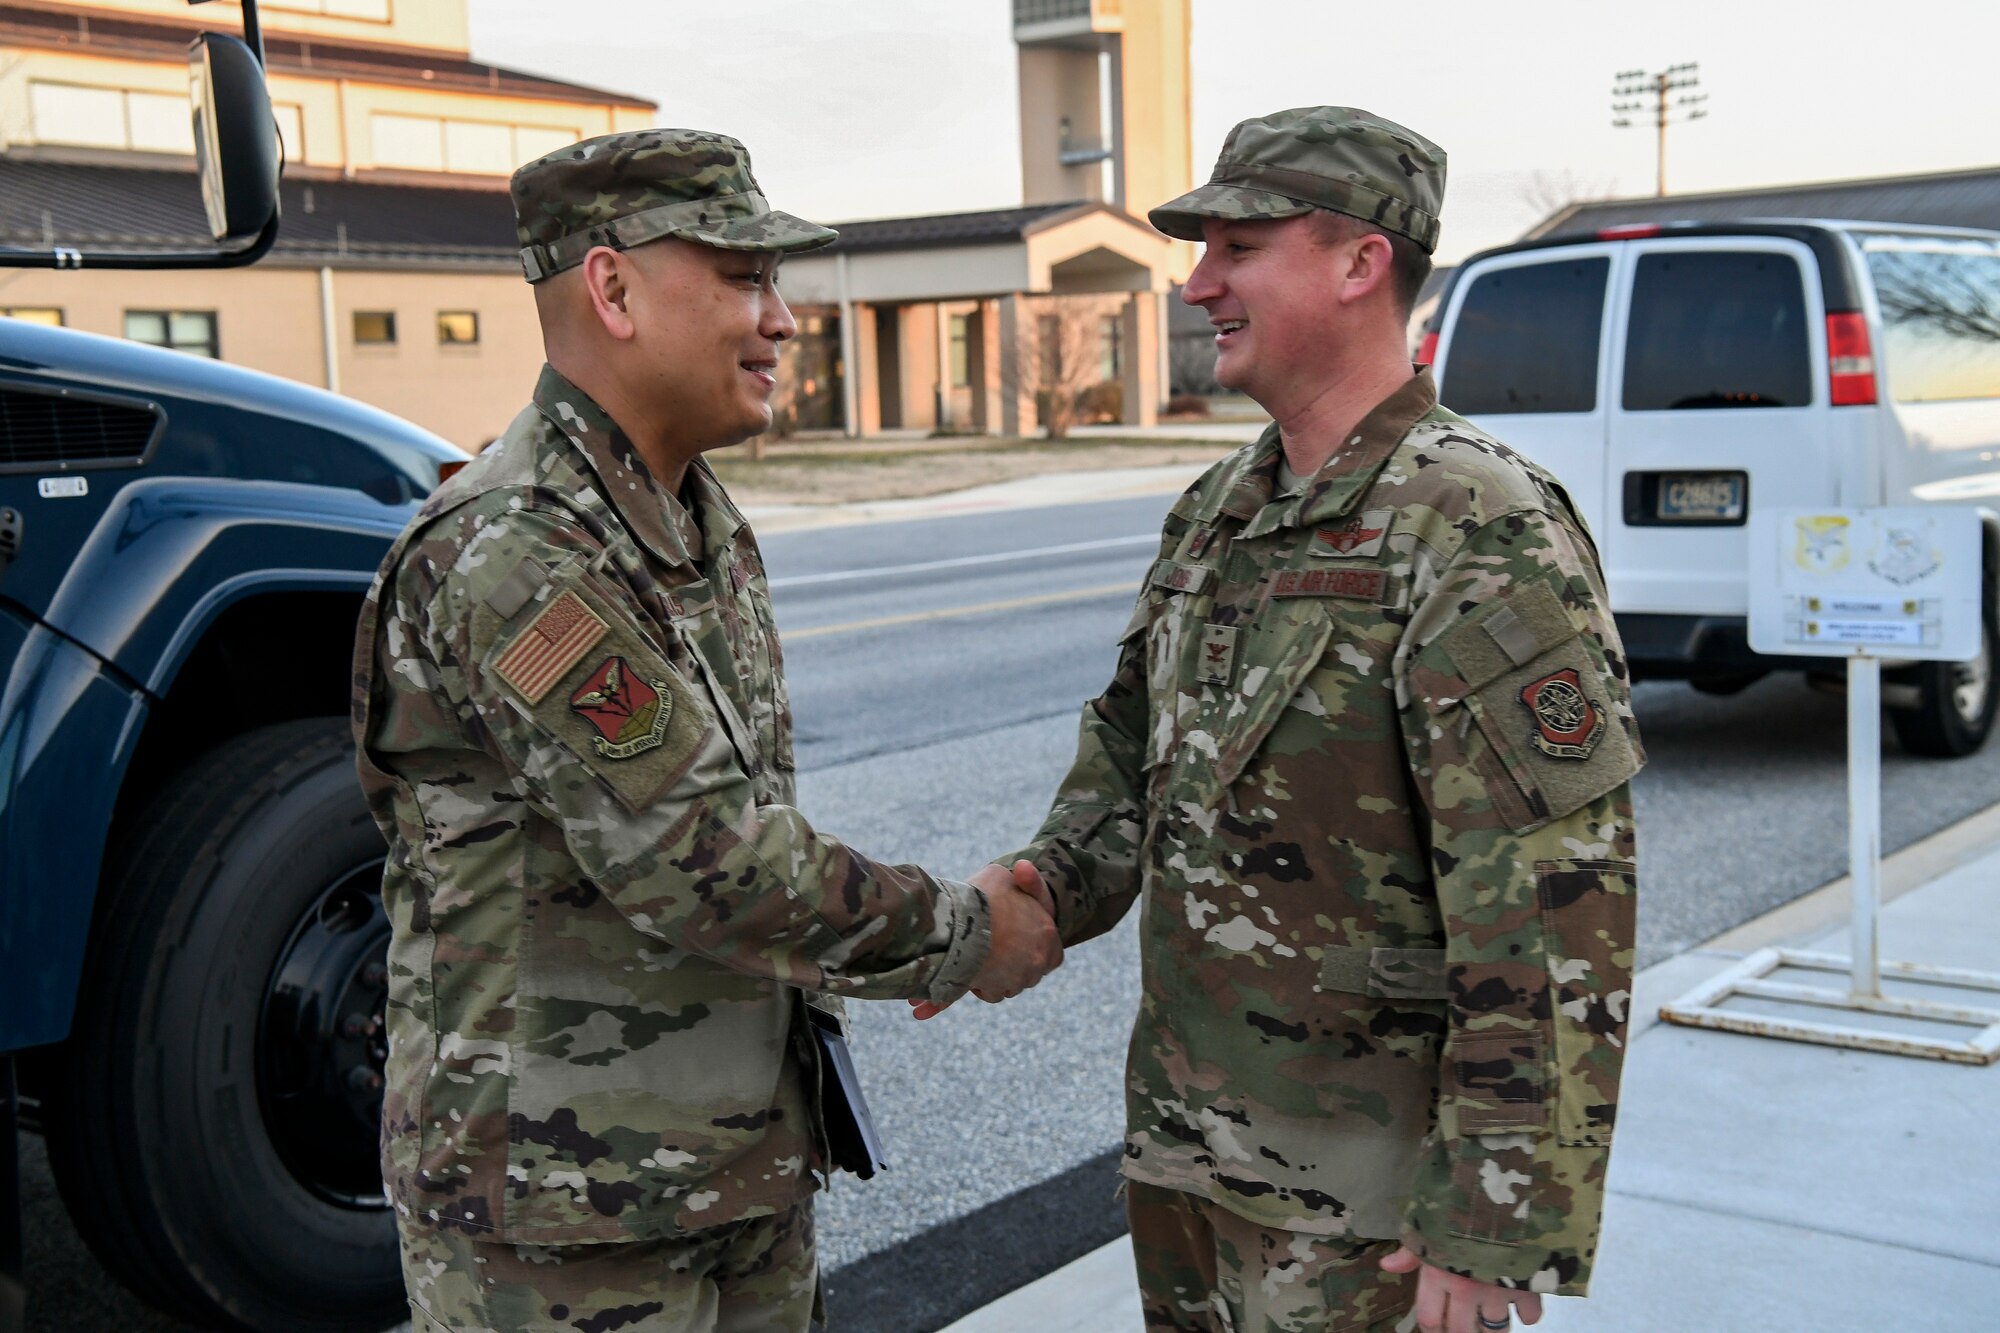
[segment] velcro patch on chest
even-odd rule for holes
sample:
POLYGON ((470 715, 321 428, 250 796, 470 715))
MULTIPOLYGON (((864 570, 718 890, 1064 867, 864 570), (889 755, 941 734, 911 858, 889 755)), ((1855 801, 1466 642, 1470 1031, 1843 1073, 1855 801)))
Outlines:
POLYGON ((1211 623, 1204 626, 1196 673, 1197 679, 1204 683, 1226 685, 1232 678, 1239 631, 1238 627, 1211 623))
POLYGON ((1150 585, 1173 592, 1199 594, 1208 591, 1214 581, 1215 573, 1214 567, 1188 564, 1172 560, 1160 560, 1154 566, 1149 579, 1150 585))
POLYGON ((1304 597, 1326 597, 1380 603, 1387 589, 1387 571, 1379 569, 1327 568, 1319 569, 1279 571, 1275 576, 1272 595, 1279 598, 1304 597))
POLYGON ((551 687, 573 668, 607 631, 607 624, 572 592, 566 592, 552 599, 494 661, 494 671, 530 705, 538 704, 551 687))
POLYGON ((1369 510, 1340 524, 1315 529, 1310 545, 1310 554, 1324 558, 1365 558, 1380 555, 1396 514, 1393 509, 1369 510))

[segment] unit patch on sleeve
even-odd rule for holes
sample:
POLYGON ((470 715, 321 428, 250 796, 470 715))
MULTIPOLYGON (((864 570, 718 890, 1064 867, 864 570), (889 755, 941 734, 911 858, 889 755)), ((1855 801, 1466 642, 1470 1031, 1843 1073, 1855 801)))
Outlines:
POLYGON ((1328 568, 1319 569, 1279 571, 1275 576, 1272 595, 1279 598, 1300 597, 1330 597, 1379 603, 1387 587, 1387 571, 1380 569, 1328 568))
POLYGON ((593 724, 599 734, 590 739, 597 755, 613 759, 627 759, 661 745, 673 708, 668 683, 658 680, 647 682, 634 677, 625 658, 614 655, 606 658, 570 698, 569 708, 593 724))
POLYGON ((607 624, 572 592, 565 592, 548 603, 495 661, 493 670, 533 706, 607 633, 607 624))
POLYGON ((1310 546, 1312 555, 1328 558, 1360 558, 1378 556, 1382 549, 1395 515, 1393 508, 1367 511, 1336 526, 1320 528, 1315 531, 1310 546))
POLYGON ((1588 759, 1604 730, 1605 716, 1586 696, 1577 669, 1563 669, 1529 684, 1522 689, 1520 697, 1535 722, 1535 730, 1530 739, 1543 752, 1552 757, 1579 760, 1588 759))

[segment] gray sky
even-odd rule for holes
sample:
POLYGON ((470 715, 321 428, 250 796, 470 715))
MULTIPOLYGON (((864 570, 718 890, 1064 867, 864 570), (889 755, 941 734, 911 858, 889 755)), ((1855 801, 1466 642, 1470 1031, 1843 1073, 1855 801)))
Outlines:
MULTIPOLYGON (((1448 262, 1514 236, 1546 210, 1533 201, 1575 193, 1651 193, 1654 166, 1651 128, 1612 129, 1609 90, 1616 70, 1699 60, 1710 117, 1669 131, 1668 187, 1675 192, 2000 164, 2000 81, 1980 72, 2000 37, 2000 4, 1985 0, 1875 5, 1803 0, 1682 0, 1646 8, 1538 0, 1440 0, 1410 8, 1346 6, 1327 0, 1193 0, 1194 179, 1204 179, 1229 125, 1248 114, 1319 102, 1361 105, 1427 134, 1450 152, 1451 172, 1439 258, 1448 262)), ((727 7, 649 0, 471 0, 474 57, 657 99, 663 123, 723 130, 749 143, 763 185, 781 208, 830 221, 1005 206, 1020 201, 1017 102, 1009 0, 741 0, 727 7)))

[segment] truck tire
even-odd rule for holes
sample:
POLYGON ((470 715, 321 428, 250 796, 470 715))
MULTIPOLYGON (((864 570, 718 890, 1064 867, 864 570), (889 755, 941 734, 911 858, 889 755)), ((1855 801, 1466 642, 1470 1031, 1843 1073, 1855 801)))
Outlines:
POLYGON ((406 1317, 393 1216, 383 1198, 377 1160, 388 927, 378 899, 384 847, 359 790, 345 720, 324 718, 267 726, 228 740, 182 769, 113 836, 73 1032, 52 1065, 44 1128, 59 1189, 78 1230, 109 1271, 150 1302, 193 1323, 247 1330, 378 1330, 406 1317))
MULTIPOLYGON (((1902 746, 1913 754, 1926 757, 1957 758, 1977 752, 1985 743, 1993 727, 2000 694, 1995 690, 1996 632, 1991 609, 1983 619, 1980 656, 1969 662, 1923 662, 1914 671, 1919 698, 1915 708, 1888 710, 1892 725, 1902 746)), ((1987 600, 1990 609, 1992 598, 1990 591, 1987 600)))

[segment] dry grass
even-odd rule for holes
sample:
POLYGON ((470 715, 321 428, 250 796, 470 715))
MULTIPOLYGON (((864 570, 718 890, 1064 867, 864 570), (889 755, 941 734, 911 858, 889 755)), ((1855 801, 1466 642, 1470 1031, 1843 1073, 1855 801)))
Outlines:
POLYGON ((1239 446, 1237 442, 1101 437, 1054 442, 1038 439, 970 437, 903 440, 809 441, 768 445, 763 459, 754 461, 738 449, 711 454, 708 459, 739 505, 830 504, 930 496, 1033 475, 1214 461, 1239 446))

